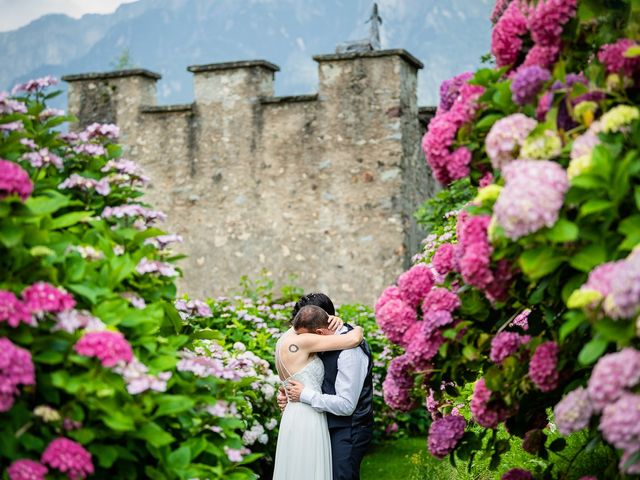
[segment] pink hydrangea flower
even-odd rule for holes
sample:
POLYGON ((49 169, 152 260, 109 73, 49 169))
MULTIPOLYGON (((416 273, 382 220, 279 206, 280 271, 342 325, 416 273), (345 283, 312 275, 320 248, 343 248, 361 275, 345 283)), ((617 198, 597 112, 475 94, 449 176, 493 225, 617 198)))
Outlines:
POLYGON ((103 137, 109 139, 116 139, 119 135, 119 127, 114 124, 107 124, 93 123, 86 127, 84 131, 79 134, 79 136, 83 141, 87 141, 99 137, 103 137))
POLYGON ((45 480, 45 476, 49 470, 43 465, 36 461, 28 459, 19 459, 12 463, 7 470, 10 480, 45 480))
POLYGON ((497 121, 490 130, 485 140, 485 147, 493 168, 499 170, 515 159, 520 148, 533 129, 537 126, 537 121, 521 113, 516 113, 503 118, 497 121))
POLYGON ((454 450, 457 444, 464 434, 466 423, 464 417, 457 415, 449 415, 434 421, 430 426, 428 438, 428 445, 430 453, 437 458, 443 458, 454 450))
POLYGON ((442 287, 435 287, 426 296, 422 304, 422 309, 423 313, 430 311, 446 311, 451 313, 458 308, 461 304, 459 297, 454 293, 442 287))
POLYGON ((27 113, 26 105, 22 102, 10 98, 6 92, 0 92, 0 114, 26 113, 27 113))
POLYGON ((35 168, 45 167, 49 165, 54 165, 57 169, 62 170, 63 168, 63 162, 61 158, 48 150, 46 147, 38 151, 28 152, 22 155, 22 159, 28 161, 31 166, 35 168))
POLYGON ((434 284, 434 279, 433 274, 428 266, 423 264, 418 264, 402 274, 398 279, 398 286, 406 303, 413 307, 419 305, 429 292, 434 284))
POLYGON ((545 68, 550 68, 557 60, 561 49, 556 45, 548 46, 534 45, 528 52, 522 65, 523 68, 534 66, 545 68))
POLYGON ((412 360, 407 354, 405 354, 394 358, 389 364, 387 375, 392 377, 395 384, 402 388, 410 390, 413 387, 414 381, 411 375, 413 371, 414 367, 412 360))
POLYGON ((7 338, 0 336, 0 412, 4 412, 10 410, 13 405, 15 396, 19 394, 18 385, 35 385, 35 370, 30 352, 17 346, 7 338))
POLYGON ((552 391, 557 387, 559 376, 557 369, 557 365, 559 349, 556 343, 552 341, 547 341, 538 346, 530 361, 529 368, 529 376, 533 382, 541 391, 546 392, 552 391))
POLYGON ((517 468, 513 468, 506 472, 501 478, 501 480, 534 480, 533 475, 528 471, 523 469, 517 468))
POLYGON ((529 342, 531 337, 528 335, 523 335, 513 332, 500 332, 492 339, 490 357, 491 361, 497 364, 501 363, 506 358, 518 352, 521 346, 529 342))
POLYGON ((506 9, 513 0, 497 0, 490 16, 490 20, 495 25, 504 13, 506 9))
POLYGON ((55 287, 47 282, 37 282, 25 289, 22 293, 23 300, 28 310, 32 313, 37 314, 41 314, 45 312, 54 313, 62 312, 73 308, 76 304, 75 300, 70 294, 63 290, 55 287))
POLYGON ((522 38, 528 30, 527 21, 525 14, 527 7, 525 3, 519 0, 513 0, 506 8, 493 29, 491 43, 491 50, 496 59, 496 63, 498 67, 502 67, 515 64, 522 49, 523 42, 522 38))
POLYGON ((458 96, 459 96, 461 87, 469 81, 474 76, 473 72, 465 72, 443 82, 440 87, 440 102, 438 108, 438 112, 445 112, 450 110, 458 96))
POLYGON ((107 177, 98 180, 82 176, 74 173, 57 186, 61 189, 77 189, 83 191, 95 190, 96 193, 105 196, 110 194, 111 188, 107 177))
POLYGON ((0 200, 11 195, 17 195, 24 201, 30 196, 33 190, 33 184, 29 177, 28 173, 16 163, 6 160, 0 159, 0 200))
POLYGON ((437 249, 432 259, 432 264, 437 273, 441 275, 445 275, 457 269, 456 246, 450 243, 444 243, 437 249))
POLYGON ((178 276, 179 272, 175 268, 173 264, 156 260, 150 260, 145 257, 140 260, 140 261, 136 267, 136 271, 141 274, 152 273, 156 273, 161 276, 172 277, 178 276))
POLYGON ((376 321, 389 340, 397 344, 402 344, 404 335, 409 328, 416 323, 417 319, 415 308, 411 307, 401 300, 394 299, 386 302, 378 311, 376 315, 376 321))
POLYGON ((640 446, 640 394, 625 393, 615 402, 607 405, 604 407, 599 427, 605 439, 617 448, 625 450, 637 450, 640 446))
POLYGON ((529 327, 528 322, 528 318, 531 312, 531 309, 526 309, 521 312, 511 321, 510 326, 517 326, 521 328, 525 331, 527 331, 529 327))
POLYGON ((623 38, 613 43, 602 46, 598 54, 598 58, 605 67, 608 73, 620 73, 627 76, 632 77, 640 71, 640 57, 627 58, 623 54, 630 48, 639 44, 629 38, 623 38))
POLYGON ((395 410, 408 411, 414 408, 416 404, 414 400, 412 399, 410 390, 402 387, 397 384, 395 378, 389 375, 388 374, 382 384, 385 403, 395 410))
POLYGON ((186 301, 184 300, 175 300, 175 307, 180 313, 184 320, 185 319, 192 316, 196 316, 208 318, 213 316, 211 309, 208 304, 198 299, 186 301))
POLYGON ((569 183, 566 171, 557 162, 540 160, 517 160, 508 164, 503 170, 505 181, 505 186, 494 206, 494 215, 498 224, 503 227, 506 237, 515 240, 534 232, 544 227, 552 227, 558 219, 560 210, 564 202, 564 196, 569 187, 569 183))
POLYGON ((604 303, 604 309, 606 314, 615 319, 633 318, 637 313, 640 306, 640 250, 636 250, 616 266, 611 276, 610 290, 604 303))
POLYGON ((598 412, 608 405, 612 404, 622 395, 625 390, 633 387, 640 383, 640 351, 630 347, 617 352, 608 354, 600 358, 593 370, 587 388, 590 398, 596 412, 598 412))
POLYGON ((33 93, 44 89, 50 86, 57 84, 59 82, 55 77, 49 76, 39 78, 30 80, 24 83, 15 85, 12 90, 12 94, 15 94, 19 92, 33 93))
POLYGON ((374 309, 376 317, 379 310, 390 300, 402 300, 402 295, 400 289, 396 286, 390 286, 385 288, 376 302, 374 309))
POLYGON ((421 322, 421 331, 412 337, 409 341, 406 347, 407 355, 414 365, 417 370, 424 370, 429 368, 430 362, 437 353, 439 348, 444 342, 444 338, 439 330, 432 331, 431 326, 426 322, 421 322))
POLYGON ((35 325, 35 321, 31 315, 27 307, 11 292, 3 290, 0 290, 0 322, 7 322, 10 327, 16 327, 23 323, 31 325, 35 325))
POLYGON ((539 45, 544 46, 558 45, 562 33, 563 27, 569 20, 575 16, 577 5, 577 0, 541 0, 532 11, 529 18, 529 25, 534 42, 539 45))
POLYGON ((122 333, 110 331, 101 331, 97 332, 88 332, 75 344, 74 349, 77 353, 83 356, 93 357, 97 357, 105 367, 112 367, 116 365, 120 362, 128 363, 132 360, 133 355, 131 346, 122 333))
POLYGON ((94 473, 94 468, 91 455, 83 446, 76 442, 63 437, 60 437, 53 440, 47 447, 43 453, 41 459, 42 463, 65 474, 72 480, 83 479, 94 473))
POLYGON ((481 426, 488 428, 493 428, 508 418, 509 412, 500 401, 491 401, 491 392, 486 386, 484 378, 482 378, 476 382, 472 399, 470 405, 470 409, 474 420, 481 426))
POLYGON ((458 220, 458 236, 460 248, 460 253, 459 266, 461 275, 466 283, 482 290, 483 290, 495 279, 490 267, 492 248, 488 241, 487 230, 490 221, 490 217, 486 215, 475 216, 461 215, 458 220))
POLYGON ((567 394, 554 408, 554 418, 559 432, 563 435, 569 435, 584 428, 588 425, 593 412, 593 407, 586 389, 580 387, 567 394))

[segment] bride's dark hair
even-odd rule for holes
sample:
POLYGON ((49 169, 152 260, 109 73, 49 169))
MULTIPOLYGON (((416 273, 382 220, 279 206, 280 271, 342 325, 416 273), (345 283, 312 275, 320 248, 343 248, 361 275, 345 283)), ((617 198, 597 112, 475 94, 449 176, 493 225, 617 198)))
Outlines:
POLYGON ((319 307, 314 305, 306 305, 300 309, 293 319, 292 324, 294 329, 297 330, 301 328, 314 332, 318 329, 327 328, 329 316, 326 311, 319 307))
POLYGON ((321 308, 329 315, 334 316, 335 314, 335 308, 333 303, 329 297, 322 293, 311 293, 303 296, 297 301, 293 309, 290 323, 293 324, 293 320, 303 306, 314 305, 321 308))

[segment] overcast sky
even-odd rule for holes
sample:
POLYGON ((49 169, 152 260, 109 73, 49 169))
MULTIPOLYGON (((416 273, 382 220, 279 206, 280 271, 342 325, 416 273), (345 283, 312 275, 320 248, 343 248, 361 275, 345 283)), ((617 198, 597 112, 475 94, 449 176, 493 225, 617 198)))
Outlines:
POLYGON ((116 10, 119 5, 125 3, 129 3, 136 0, 0 0, 0 31, 5 31, 14 30, 27 24, 38 17, 51 13, 64 13, 74 18, 78 18, 87 13, 110 13, 116 10))

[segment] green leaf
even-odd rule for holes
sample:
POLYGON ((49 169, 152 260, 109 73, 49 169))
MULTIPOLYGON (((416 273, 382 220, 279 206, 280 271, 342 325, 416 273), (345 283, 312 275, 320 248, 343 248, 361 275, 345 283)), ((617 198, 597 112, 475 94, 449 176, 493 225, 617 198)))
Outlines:
POLYGON ((557 269, 563 262, 565 258, 554 250, 548 247, 538 247, 533 249, 525 251, 520 257, 518 262, 522 270, 530 279, 535 280, 539 279, 557 269))
POLYGON ((54 230, 68 227, 76 224, 89 218, 94 213, 91 211, 80 211, 76 212, 71 212, 55 218, 46 226, 51 230, 54 230))
POLYGON ((53 350, 46 350, 38 354, 33 359, 38 363, 43 363, 49 365, 54 365, 60 363, 64 360, 64 354, 61 352, 53 350))
POLYGON ((127 414, 119 410, 110 410, 102 417, 102 421, 110 428, 117 431, 135 431, 135 425, 132 418, 127 414))
POLYGON ((559 452, 563 450, 567 445, 567 441, 563 438, 558 438, 554 440, 553 440, 549 446, 548 448, 553 452, 559 452))
POLYGON ((195 401, 187 396, 181 395, 159 395, 156 399, 156 401, 158 408, 154 416, 158 417, 166 415, 174 415, 189 410, 195 406, 195 401))
POLYGON ((98 297, 108 295, 111 291, 108 289, 103 287, 99 287, 89 284, 68 284, 67 288, 77 294, 82 296, 86 299, 92 304, 98 303, 97 302, 98 297))
POLYGON ((640 46, 637 45, 629 47, 624 53, 623 56, 629 58, 634 58, 640 56, 640 46))
POLYGON ((640 209, 640 186, 636 186, 634 190, 634 196, 636 207, 639 211, 640 209))
POLYGON ((51 190, 47 190, 43 195, 35 197, 31 197, 24 203, 32 213, 39 216, 50 214, 60 209, 69 205, 71 201, 67 196, 63 195, 56 191, 51 190))
POLYGON ((475 129, 480 130, 489 130, 493 125, 493 124, 504 116, 502 113, 496 113, 490 114, 485 116, 478 121, 475 125, 475 129))
POLYGON ((600 336, 599 335, 595 337, 583 347, 578 356, 579 362, 583 365, 589 365, 593 363, 601 357, 606 350, 609 342, 600 336))
POLYGON ((571 311, 566 313, 564 317, 565 321, 561 326, 559 330, 559 340, 562 342, 574 331, 587 320, 584 315, 581 311, 571 311))
POLYGON ((32 247, 29 251, 30 255, 35 256, 33 257, 41 256, 45 256, 54 255, 55 251, 47 247, 42 245, 32 247))
POLYGON ((115 462, 118 457, 118 448, 108 445, 91 445, 90 450, 96 457, 97 455, 99 465, 104 468, 110 468, 115 462))
POLYGON ((0 226, 0 241, 5 247, 10 248, 14 247, 19 244, 23 237, 24 231, 20 226, 13 224, 6 224, 0 226))
POLYGON ((173 304, 167 302, 163 302, 163 306, 166 316, 169 320, 175 331, 175 333, 180 333, 183 327, 182 320, 173 304))
POLYGON ((605 246, 601 244, 591 244, 582 249, 569 259, 569 264, 573 267, 584 272, 589 272, 596 266, 607 261, 607 251, 605 246))
POLYGON ((603 318, 595 323, 595 330, 605 339, 612 342, 626 343, 635 337, 635 323, 633 322, 621 320, 618 321, 607 318, 603 318))
POLYGON ((159 448, 169 444, 175 440, 174 437, 161 428, 158 424, 151 422, 146 424, 139 429, 136 436, 145 440, 153 446, 159 448))
POLYGON ((173 469, 180 470, 185 468, 189 465, 191 458, 191 452, 189 446, 182 446, 168 455, 167 460, 168 466, 173 469))
POLYGON ((547 230, 546 236, 550 241, 558 243, 568 242, 576 240, 579 234, 579 229, 576 224, 566 219, 562 218, 555 223, 551 229, 547 230))
POLYGON ((591 199, 584 204, 580 209, 580 216, 583 217, 595 213, 601 212, 612 208, 615 206, 614 203, 608 200, 600 199, 591 199))

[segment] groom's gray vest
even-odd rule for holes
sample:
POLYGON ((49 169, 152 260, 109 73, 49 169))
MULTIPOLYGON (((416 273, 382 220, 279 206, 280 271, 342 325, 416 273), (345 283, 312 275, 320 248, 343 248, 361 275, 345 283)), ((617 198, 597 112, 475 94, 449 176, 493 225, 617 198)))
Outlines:
MULTIPOLYGON (((373 358, 368 344, 364 339, 358 348, 361 348, 368 358, 368 368, 363 387, 355 410, 351 416, 339 416, 327 413, 328 428, 333 428, 359 425, 368 426, 373 423, 373 385, 372 378, 373 358)), ((338 371, 337 363, 341 351, 322 352, 319 355, 324 365, 325 375, 322 387, 322 393, 336 395, 335 384, 338 371)), ((353 329, 352 325, 344 324, 349 331, 353 329)))

